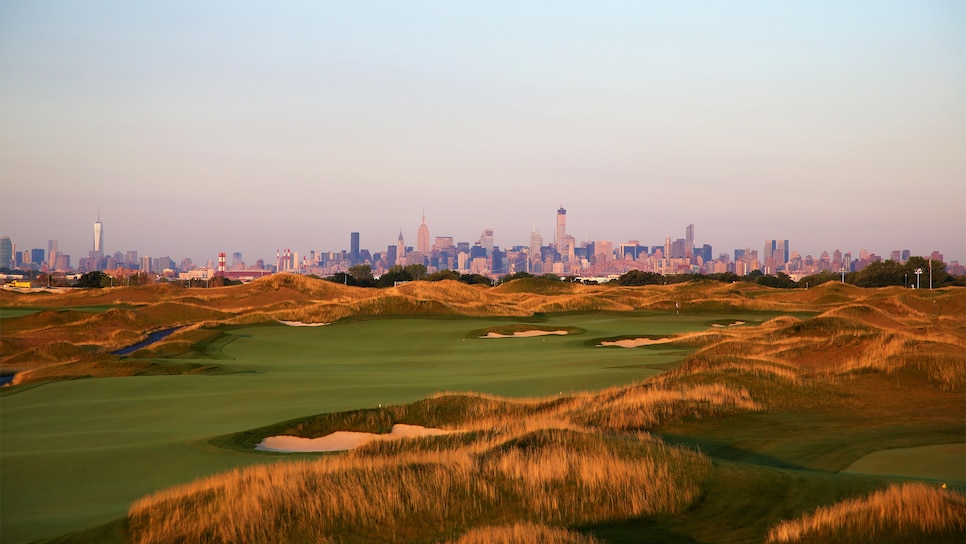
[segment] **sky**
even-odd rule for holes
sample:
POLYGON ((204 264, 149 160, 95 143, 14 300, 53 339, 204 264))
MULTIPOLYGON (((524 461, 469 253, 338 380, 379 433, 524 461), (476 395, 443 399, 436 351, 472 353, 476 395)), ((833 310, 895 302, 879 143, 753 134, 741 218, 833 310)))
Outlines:
POLYGON ((966 2, 955 0, 773 2, 751 1, 450 2, 44 1, 0 1, 0 231, 21 249, 44 248, 54 238, 75 264, 92 249, 93 222, 101 216, 105 249, 205 262, 223 251, 273 263, 276 249, 338 251, 349 248, 349 232, 360 231, 362 247, 381 252, 402 234, 411 246, 424 212, 431 235, 473 242, 489 227, 498 246, 527 245, 532 228, 552 240, 557 207, 567 208, 567 233, 584 240, 636 241, 649 246, 682 237, 688 224, 695 224, 695 244, 712 244, 715 255, 747 247, 760 251, 766 239, 786 239, 800 255, 867 250, 888 258, 890 250, 907 249, 922 256, 939 249, 948 260, 966 260, 966 2))

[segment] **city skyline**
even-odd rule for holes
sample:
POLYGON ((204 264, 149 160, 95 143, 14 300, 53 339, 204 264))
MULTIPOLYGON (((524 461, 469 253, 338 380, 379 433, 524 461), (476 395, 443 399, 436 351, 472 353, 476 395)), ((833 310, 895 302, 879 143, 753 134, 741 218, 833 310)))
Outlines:
POLYGON ((271 261, 277 248, 349 250, 349 232, 361 232, 361 246, 378 251, 396 241, 400 226, 413 246, 423 209, 432 234, 474 241, 485 227, 493 230, 496 245, 527 245, 534 224, 547 244, 554 240, 556 206, 568 208, 567 231, 577 242, 638 240, 648 247, 695 224, 698 239, 720 253, 746 247, 760 250, 765 239, 789 239, 800 254, 868 250, 884 256, 899 248, 925 255, 939 249, 951 260, 966 261, 966 158, 960 149, 966 138, 966 36, 960 31, 966 8, 962 2, 818 2, 805 5, 629 2, 589 6, 561 3, 462 5, 430 2, 413 6, 184 3, 148 5, 106 1, 94 4, 9 2, 0 4, 0 229, 23 249, 44 248, 51 239, 76 260, 90 251, 90 223, 102 213, 105 253, 130 250, 206 262, 225 250, 271 261))
POLYGON ((431 233, 424 209, 414 239, 407 239, 402 227, 394 243, 370 248, 361 243, 361 232, 349 232, 347 247, 301 249, 288 246, 276 248, 274 260, 265 256, 245 257, 244 251, 222 249, 214 252, 214 257, 199 259, 190 256, 148 255, 137 249, 104 250, 104 227, 99 214, 93 224, 92 250, 75 258, 60 251, 60 239, 48 239, 46 254, 43 248, 7 247, 12 241, 4 235, 0 254, 6 258, 8 252, 21 253, 25 264, 35 268, 65 271, 111 270, 133 266, 135 270, 158 272, 166 268, 185 272, 193 268, 223 271, 228 270, 227 255, 232 254, 231 269, 238 270, 240 266, 262 270, 307 272, 307 267, 316 267, 312 273, 344 271, 353 264, 377 264, 383 270, 398 264, 426 264, 431 271, 442 269, 470 270, 470 261, 477 254, 469 249, 478 245, 489 258, 496 247, 501 250, 501 260, 510 255, 519 258, 518 251, 528 252, 530 256, 515 263, 505 262, 496 269, 477 263, 477 272, 495 276, 522 271, 532 272, 530 262, 540 262, 542 257, 532 257, 543 247, 554 248, 556 256, 547 262, 573 263, 574 268, 552 270, 536 264, 537 272, 578 273, 596 269, 592 264, 601 253, 616 262, 623 260, 625 251, 632 251, 633 259, 648 262, 642 269, 659 269, 663 273, 697 273, 734 272, 735 263, 747 255, 748 261, 737 270, 743 275, 754 269, 773 274, 780 271, 806 276, 800 269, 803 261, 813 268, 823 258, 828 259, 824 269, 838 271, 860 261, 863 266, 872 260, 907 261, 910 256, 933 257, 961 268, 964 263, 943 253, 942 248, 920 253, 907 248, 879 251, 827 248, 815 253, 798 251, 787 239, 765 239, 762 251, 753 245, 730 248, 717 248, 708 243, 695 244, 695 224, 688 224, 683 231, 683 238, 665 237, 664 241, 635 238, 624 240, 594 240, 576 241, 567 231, 567 210, 561 205, 556 211, 554 234, 546 242, 534 225, 529 235, 529 243, 496 244, 493 229, 485 228, 477 239, 462 240, 445 234, 431 233), (450 253, 451 261, 434 262, 442 250, 450 253), (456 253, 466 253, 462 259, 456 259, 456 253), (729 269, 720 266, 731 261, 729 269), (453 250, 438 247, 442 243, 453 250), (186 271, 183 263, 191 263, 186 271), (716 271, 713 263, 720 263, 716 271))

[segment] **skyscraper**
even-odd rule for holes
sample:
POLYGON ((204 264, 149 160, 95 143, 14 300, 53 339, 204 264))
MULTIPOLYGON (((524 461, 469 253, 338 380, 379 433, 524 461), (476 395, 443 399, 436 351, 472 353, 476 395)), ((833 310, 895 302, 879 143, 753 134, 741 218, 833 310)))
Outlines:
POLYGON ((358 263, 360 256, 360 232, 350 232, 350 260, 352 264, 358 263))
POLYGON ((485 228, 482 233, 479 241, 479 245, 485 250, 485 255, 489 256, 492 254, 494 242, 494 230, 491 228, 485 228))
POLYGON ((48 240, 48 265, 51 270, 55 269, 57 255, 59 252, 58 244, 58 240, 48 240))
POLYGON ((686 229, 685 244, 684 250, 685 254, 685 257, 690 258, 694 255, 694 225, 690 224, 686 229))
POLYGON ((93 252, 97 254, 96 256, 99 257, 103 255, 103 227, 98 214, 98 218, 96 222, 94 222, 94 229, 93 252))
POLYGON ((13 245, 11 239, 5 236, 0 238, 0 267, 4 267, 15 268, 12 263, 13 257, 13 245))
POLYGON ((423 212, 421 225, 418 229, 416 251, 424 255, 428 255, 430 252, 430 235, 428 227, 426 224, 425 216, 425 212, 423 212))
POLYGON ((566 209, 561 205, 557 212, 555 239, 555 244, 557 252, 564 256, 568 252, 566 246, 566 209))
POLYGON ((783 270, 790 256, 788 240, 766 240, 763 255, 763 263, 766 268, 765 272, 769 274, 773 274, 780 270, 783 270))
POLYGON ((402 229, 400 229, 399 238, 398 236, 396 255, 395 264, 401 265, 405 265, 404 259, 406 254, 405 249, 405 245, 404 238, 402 233, 402 229))
POLYGON ((543 244, 543 238, 535 228, 530 235, 530 242, 528 260, 528 272, 542 272, 542 264, 536 269, 533 264, 538 263, 542 263, 541 248, 543 244))

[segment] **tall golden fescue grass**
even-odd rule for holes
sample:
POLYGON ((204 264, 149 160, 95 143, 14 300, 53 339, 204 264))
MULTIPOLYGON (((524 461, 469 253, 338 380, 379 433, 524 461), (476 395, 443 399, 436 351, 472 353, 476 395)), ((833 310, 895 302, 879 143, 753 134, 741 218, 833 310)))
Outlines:
POLYGON ((676 384, 669 386, 643 385, 607 390, 575 413, 575 421, 597 428, 620 431, 632 431, 649 429, 661 423, 691 417, 700 417, 745 411, 759 411, 763 406, 752 399, 748 391, 743 388, 736 388, 720 383, 706 384, 676 384))
POLYGON ((516 523, 511 525, 490 526, 473 529, 465 533, 457 539, 447 541, 446 544, 600 544, 596 538, 565 529, 530 523, 516 523))
POLYGON ((900 485, 891 485, 887 489, 874 492, 869 497, 848 500, 804 514, 799 519, 781 522, 769 530, 768 542, 832 541, 839 542, 876 542, 885 538, 892 542, 904 537, 918 542, 925 535, 931 535, 934 539, 940 535, 962 536, 966 528, 966 496, 959 492, 923 483, 907 483, 900 485))
POLYGON ((694 451, 665 445, 647 437, 610 437, 596 433, 550 429, 506 438, 488 451, 476 455, 468 449, 400 452, 396 455, 369 456, 363 449, 346 455, 324 457, 319 460, 244 468, 151 495, 132 504, 127 521, 133 542, 325 542, 335 534, 347 541, 361 541, 392 533, 403 540, 431 541, 446 537, 453 527, 474 527, 504 518, 526 521, 552 519, 555 524, 570 525, 680 511, 700 496, 700 483, 710 472, 710 460, 694 451))

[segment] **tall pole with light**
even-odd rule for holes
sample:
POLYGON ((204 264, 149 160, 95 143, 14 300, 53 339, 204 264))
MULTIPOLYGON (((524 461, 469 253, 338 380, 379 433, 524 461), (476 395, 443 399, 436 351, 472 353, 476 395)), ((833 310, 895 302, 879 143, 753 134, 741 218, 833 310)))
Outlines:
POLYGON ((916 275, 917 280, 916 287, 918 290, 920 287, 920 277, 923 272, 923 268, 916 268, 914 272, 916 275))

